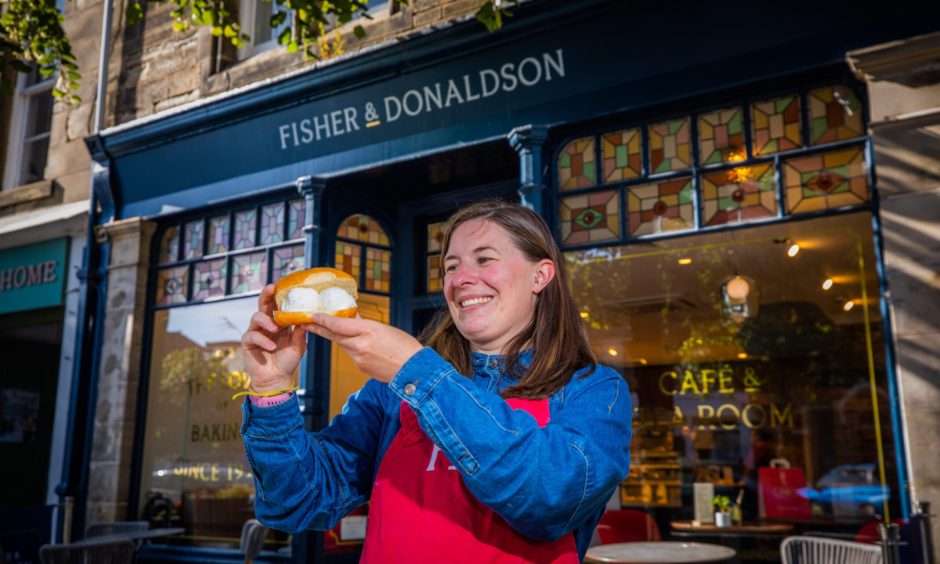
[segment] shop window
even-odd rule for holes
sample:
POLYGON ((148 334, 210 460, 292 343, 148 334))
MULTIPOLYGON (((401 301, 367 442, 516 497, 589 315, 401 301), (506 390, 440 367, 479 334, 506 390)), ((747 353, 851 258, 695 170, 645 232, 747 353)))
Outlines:
POLYGON ((251 41, 239 50, 239 59, 245 59, 262 52, 279 47, 278 38, 291 24, 291 12, 289 8, 272 1, 266 2, 259 0, 241 0, 239 7, 240 23, 242 29, 251 36, 251 41), (285 14, 283 21, 276 27, 271 28, 272 17, 279 13, 285 14))
POLYGON ((427 267, 426 272, 426 285, 425 289, 427 293, 438 292, 442 292, 442 278, 441 273, 442 261, 441 254, 442 250, 443 232, 447 221, 427 223, 426 255, 427 253, 426 263, 427 267))
POLYGON ((794 215, 869 204, 870 198, 863 105, 849 86, 836 85, 720 106, 684 117, 661 120, 586 136, 578 135, 561 146, 555 164, 558 199, 558 230, 563 247, 574 247, 605 241, 626 241, 730 225, 742 225, 794 215), (600 176, 595 168, 600 159, 600 176))
POLYGON ((54 100, 52 93, 54 79, 42 79, 36 70, 26 74, 19 74, 17 91, 15 95, 8 134, 7 152, 3 183, 4 188, 10 188, 38 181, 43 179, 48 155, 54 100))
POLYGON ((658 240, 655 244, 602 246, 565 252, 571 285, 596 356, 628 379, 636 407, 631 472, 620 491, 624 506, 663 507, 671 520, 692 519, 694 483, 712 483, 717 493, 740 499, 747 522, 763 516, 855 525, 875 515, 897 516, 897 470, 894 465, 882 328, 870 212, 864 211, 797 222, 757 224, 746 229, 711 231, 658 240), (773 459, 785 459, 790 488, 776 488, 783 473, 769 468, 773 459))
POLYGON ((355 276, 359 282, 360 288, 366 291, 386 294, 390 293, 391 269, 391 254, 389 238, 379 222, 368 216, 360 214, 354 214, 345 219, 338 228, 335 258, 335 266, 355 276))

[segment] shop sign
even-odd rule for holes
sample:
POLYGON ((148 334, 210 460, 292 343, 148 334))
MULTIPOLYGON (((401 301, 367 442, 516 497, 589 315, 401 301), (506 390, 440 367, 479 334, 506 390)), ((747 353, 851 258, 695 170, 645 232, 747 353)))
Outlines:
POLYGON ((68 238, 62 238, 0 251, 0 314, 4 314, 34 309, 61 305, 66 274, 68 238))

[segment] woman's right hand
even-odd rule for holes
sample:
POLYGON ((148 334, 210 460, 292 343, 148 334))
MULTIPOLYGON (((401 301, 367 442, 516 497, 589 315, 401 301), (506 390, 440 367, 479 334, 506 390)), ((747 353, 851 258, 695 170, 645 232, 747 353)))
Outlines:
POLYGON ((251 391, 262 393, 288 389, 294 385, 293 376, 306 349, 306 331, 298 327, 280 328, 273 320, 275 285, 269 284, 263 288, 259 296, 259 310, 252 315, 248 329, 243 335, 241 340, 245 358, 245 367, 251 381, 251 391))

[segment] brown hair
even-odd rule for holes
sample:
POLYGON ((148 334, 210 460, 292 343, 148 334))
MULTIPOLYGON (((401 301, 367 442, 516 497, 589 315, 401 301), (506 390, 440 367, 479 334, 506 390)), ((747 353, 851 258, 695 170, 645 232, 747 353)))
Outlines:
MULTIPOLYGON (((589 367, 588 375, 594 371, 597 361, 590 348, 584 326, 568 286, 563 256, 543 218, 530 209, 518 204, 492 199, 472 204, 455 212, 444 229, 441 257, 446 256, 454 230, 463 223, 477 219, 489 221, 503 228, 509 235, 513 245, 529 260, 535 262, 548 258, 555 263, 556 275, 537 296, 533 318, 524 330, 509 342, 506 353, 506 372, 519 376, 519 382, 502 393, 502 397, 544 398, 560 390, 580 368, 589 367), (532 364, 525 373, 519 362, 520 355, 530 342, 533 350, 532 364)), ((462 374, 471 375, 471 351, 469 342, 458 330, 448 310, 444 309, 438 313, 419 338, 424 344, 433 348, 462 374)))

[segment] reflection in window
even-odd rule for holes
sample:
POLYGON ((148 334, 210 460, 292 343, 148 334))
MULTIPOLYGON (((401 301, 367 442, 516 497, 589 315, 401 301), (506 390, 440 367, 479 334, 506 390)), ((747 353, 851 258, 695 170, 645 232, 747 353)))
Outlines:
POLYGON ((691 518, 693 483, 714 483, 716 492, 736 498, 741 491, 745 521, 774 515, 786 504, 789 518, 852 520, 897 513, 897 482, 891 433, 870 213, 861 213, 772 225, 658 241, 651 245, 602 247, 566 254, 572 286, 594 349, 601 361, 618 369, 630 383, 636 406, 632 471, 620 490, 624 505, 672 507, 670 518, 691 518), (799 481, 783 499, 768 493, 779 476, 768 469, 772 459, 785 459, 794 470, 787 475, 799 481), (795 243, 801 250, 792 257, 787 252, 795 243))
MULTIPOLYGON (((167 541, 203 545, 238 547, 242 523, 253 516, 254 482, 245 458, 239 430, 241 422, 241 401, 232 401, 232 394, 248 387, 240 341, 241 335, 256 307, 256 297, 158 310, 154 314, 145 444, 141 480, 141 518, 165 525, 185 527, 185 534, 167 541)), ((269 535, 269 547, 276 548, 287 543, 282 534, 269 535)))

